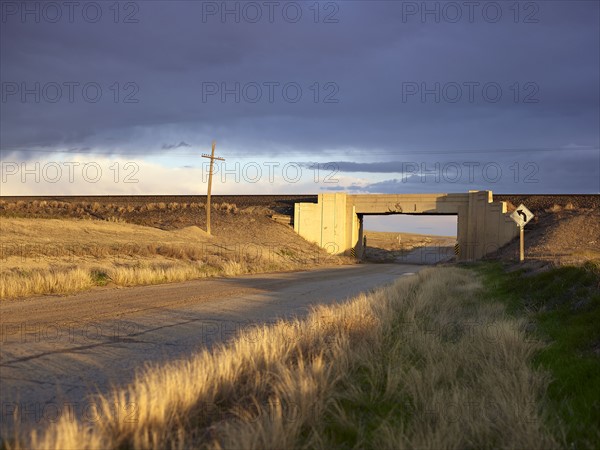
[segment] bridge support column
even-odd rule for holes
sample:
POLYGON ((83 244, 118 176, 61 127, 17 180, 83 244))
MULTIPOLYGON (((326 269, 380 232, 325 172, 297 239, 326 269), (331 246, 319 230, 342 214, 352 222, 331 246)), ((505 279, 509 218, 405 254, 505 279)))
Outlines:
POLYGON ((357 214, 359 226, 358 229, 358 239, 356 245, 356 254, 357 258, 362 259, 364 256, 366 248, 365 249, 364 242, 364 236, 363 217, 365 217, 361 214, 357 214))
POLYGON ((462 261, 472 261, 480 259, 487 255, 492 255, 518 235, 518 228, 508 215, 505 202, 493 202, 493 196, 491 191, 469 191, 468 196, 468 205, 459 208, 458 215, 458 241, 460 252, 457 260, 462 261))
POLYGON ((340 254, 350 250, 346 242, 354 235, 358 236, 358 227, 353 224, 358 221, 356 214, 352 212, 355 217, 348 217, 346 205, 346 194, 334 193, 336 194, 319 194, 317 203, 295 203, 294 230, 308 241, 314 242, 332 254, 340 254))

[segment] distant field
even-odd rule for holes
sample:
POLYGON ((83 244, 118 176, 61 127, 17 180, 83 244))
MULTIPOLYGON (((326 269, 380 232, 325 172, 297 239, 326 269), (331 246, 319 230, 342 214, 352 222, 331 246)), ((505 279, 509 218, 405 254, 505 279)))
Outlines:
MULTIPOLYGON (((205 210, 206 200, 205 196, 90 196, 88 197, 0 197, 0 217, 53 218, 85 218, 105 220, 120 221, 166 229, 174 229, 189 226, 197 226, 206 229, 205 210)), ((293 215, 293 200, 288 197, 260 196, 212 196, 212 230, 223 230, 227 235, 227 229, 233 226, 239 232, 235 218, 231 213, 259 213, 265 216, 270 213, 277 213, 293 215)), ((297 201, 305 201, 304 197, 297 201)))
POLYGON ((411 233, 389 232, 370 231, 366 230, 363 235, 367 237, 366 259, 371 261, 382 262, 393 261, 411 251, 418 248, 425 247, 432 247, 441 248, 452 247, 456 242, 456 236, 446 236, 426 235, 411 233))
POLYGON ((397 232, 385 232, 365 230, 363 235, 367 236, 367 245, 391 250, 410 250, 413 248, 421 246, 424 244, 431 245, 440 245, 450 242, 454 243, 456 240, 456 236, 447 236, 429 235, 413 233, 397 232))
MULTIPOLYGON (((7 203, 13 203, 19 201, 26 203, 30 203, 34 201, 58 202, 78 205, 85 204, 114 205, 118 207, 139 207, 150 204, 171 203, 204 205, 206 201, 206 195, 134 195, 130 196, 0 196, 0 201, 7 203)), ((240 209, 251 207, 259 207, 268 208, 283 213, 293 214, 293 206, 295 202, 317 202, 317 195, 212 195, 213 204, 233 203, 240 209)))

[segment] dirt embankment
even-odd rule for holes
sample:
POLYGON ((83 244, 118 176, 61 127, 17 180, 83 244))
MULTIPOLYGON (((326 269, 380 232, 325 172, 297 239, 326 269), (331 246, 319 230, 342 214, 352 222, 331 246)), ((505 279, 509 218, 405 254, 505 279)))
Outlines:
POLYGON ((324 250, 298 236, 289 225, 278 223, 270 218, 275 210, 263 205, 250 205, 240 208, 235 203, 215 202, 212 208, 212 236, 205 234, 206 218, 205 206, 197 202, 155 202, 124 204, 104 202, 46 200, 19 200, 11 202, 3 198, 0 202, 0 258, 2 262, 0 298, 20 297, 37 294, 74 292, 107 285, 125 286, 160 283, 206 277, 289 270, 300 270, 318 266, 353 263, 352 259, 330 255, 324 250))
POLYGON ((576 195, 572 194, 556 195, 531 195, 509 194, 494 194, 494 200, 510 202, 512 205, 517 206, 522 203, 526 205, 532 211, 536 210, 538 213, 542 213, 546 210, 558 207, 562 209, 566 208, 577 209, 600 209, 600 195, 586 194, 576 195))
MULTIPOLYGON (((127 222, 164 228, 179 228, 192 225, 204 227, 206 195, 166 195, 162 196, 55 196, 51 197, 35 196, 0 196, 0 216, 10 216, 40 218, 63 218, 67 217, 108 219, 117 217, 127 222), (178 211, 177 217, 173 217, 172 211, 178 211)), ((237 212, 271 212, 293 216, 294 202, 317 202, 317 195, 212 195, 213 210, 213 229, 222 218, 218 211, 228 210, 228 204, 236 207, 229 207, 229 213, 233 208, 237 212)))
MULTIPOLYGON (((570 196, 495 196, 496 200, 508 201, 510 211, 523 202, 535 215, 534 219, 525 227, 525 251, 527 260, 559 265, 570 264, 580 264, 590 260, 600 260, 600 195, 570 196)), ((510 260, 517 260, 519 255, 519 239, 515 239, 492 257, 510 260)))

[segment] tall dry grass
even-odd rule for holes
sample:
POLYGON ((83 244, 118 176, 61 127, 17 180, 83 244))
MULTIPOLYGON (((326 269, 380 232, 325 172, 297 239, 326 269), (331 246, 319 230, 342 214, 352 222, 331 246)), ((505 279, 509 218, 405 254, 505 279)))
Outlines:
POLYGON ((69 294, 89 289, 95 286, 111 283, 117 286, 131 286, 178 282, 216 276, 233 276, 237 275, 298 268, 303 267, 298 263, 282 258, 273 259, 272 255, 253 255, 235 254, 228 256, 220 255, 205 255, 204 260, 178 260, 158 259, 136 260, 124 262, 116 262, 108 260, 95 261, 91 263, 72 261, 78 266, 59 264, 47 269, 13 269, 0 272, 0 300, 42 294, 69 294))
POLYGON ((9 447, 47 449, 172 449, 195 448, 221 449, 344 448, 423 448, 430 449, 505 448, 550 449, 560 445, 545 427, 541 400, 549 379, 531 368, 530 361, 539 344, 527 340, 523 321, 507 316, 502 306, 481 296, 481 288, 470 271, 454 268, 428 269, 375 292, 338 305, 316 307, 307 318, 244 330, 235 340, 212 351, 202 351, 190 359, 147 369, 130 385, 98 399, 104 420, 91 424, 66 419, 9 447), (115 413, 114 405, 134 404, 135 416, 115 413))
POLYGON ((66 266, 68 267, 55 268, 48 270, 16 270, 4 272, 0 272, 0 299, 11 297, 19 297, 40 294, 52 294, 56 293, 65 294, 76 292, 91 288, 95 283, 91 274, 88 270, 66 266))
MULTIPOLYGON (((246 251, 238 247, 155 244, 141 245, 122 245, 113 247, 100 245, 74 246, 39 247, 44 253, 38 253, 38 247, 5 248, 2 257, 15 259, 17 268, 3 267, 0 273, 0 300, 42 294, 68 294, 89 289, 95 286, 111 283, 117 286, 130 286, 177 282, 209 277, 222 276, 228 277, 246 274, 302 269, 328 261, 320 253, 310 254, 257 245, 246 251), (47 261, 53 261, 48 268, 27 267, 38 261, 47 261)), ((333 256, 332 261, 337 261, 333 256)))
POLYGON ((120 286, 129 286, 155 284, 170 282, 178 282, 198 278, 206 277, 211 273, 208 267, 203 264, 165 263, 160 263, 156 264, 137 264, 130 266, 122 266, 108 269, 105 273, 109 280, 120 286))
POLYGON ((168 231, 128 224, 109 224, 105 222, 45 219, 5 219, 3 223, 3 234, 0 240, 0 299, 14 298, 42 294, 67 294, 110 283, 119 286, 129 286, 182 281, 213 276, 234 276, 242 274, 299 269, 330 263, 339 263, 342 259, 329 255, 315 245, 302 242, 290 244, 284 241, 232 243, 225 238, 220 241, 209 237, 197 227, 168 231))

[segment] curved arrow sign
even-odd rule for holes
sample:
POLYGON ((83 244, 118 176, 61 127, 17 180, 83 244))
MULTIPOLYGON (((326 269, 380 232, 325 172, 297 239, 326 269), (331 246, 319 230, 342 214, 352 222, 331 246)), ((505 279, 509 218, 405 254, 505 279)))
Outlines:
POLYGON ((510 216, 520 227, 524 226, 535 216, 521 203, 516 209, 510 216))

